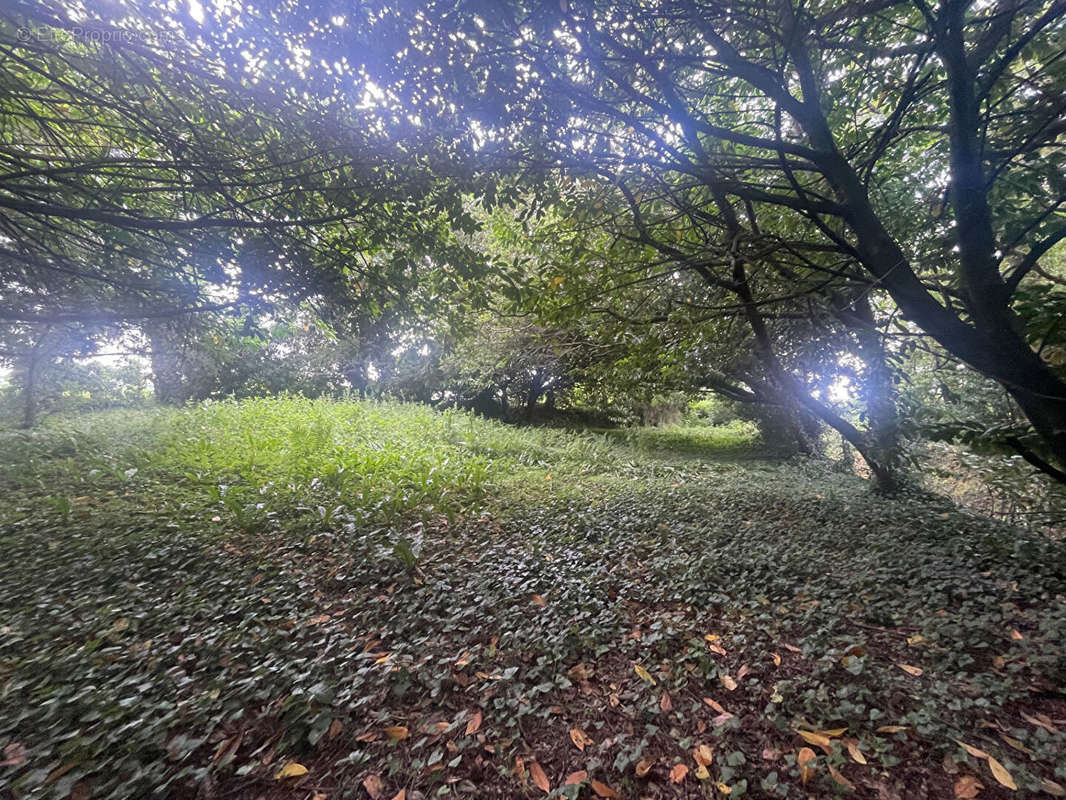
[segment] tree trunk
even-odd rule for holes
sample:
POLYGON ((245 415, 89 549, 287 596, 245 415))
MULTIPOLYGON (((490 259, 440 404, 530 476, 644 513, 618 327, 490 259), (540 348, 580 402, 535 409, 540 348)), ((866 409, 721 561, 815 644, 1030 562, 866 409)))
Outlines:
POLYGON ((21 427, 25 429, 31 429, 36 425, 38 409, 38 388, 40 364, 40 350, 41 344, 39 340, 31 349, 28 357, 22 390, 23 398, 23 411, 21 427))
POLYGON ((185 401, 181 375, 180 362, 173 338, 169 331, 161 326, 147 331, 151 352, 152 382, 156 401, 162 405, 178 405, 185 401))

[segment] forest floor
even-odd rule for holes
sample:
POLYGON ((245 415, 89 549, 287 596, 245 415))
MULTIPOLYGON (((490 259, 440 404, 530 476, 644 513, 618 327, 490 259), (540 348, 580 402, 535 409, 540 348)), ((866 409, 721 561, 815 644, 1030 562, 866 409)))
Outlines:
POLYGON ((1066 797, 1066 545, 964 514, 934 497, 877 498, 859 479, 817 462, 780 463, 760 457, 747 428, 635 433, 626 440, 521 428, 410 406, 283 398, 168 411, 110 412, 54 422, 34 433, 0 433, 0 798, 376 798, 829 798, 1066 797))

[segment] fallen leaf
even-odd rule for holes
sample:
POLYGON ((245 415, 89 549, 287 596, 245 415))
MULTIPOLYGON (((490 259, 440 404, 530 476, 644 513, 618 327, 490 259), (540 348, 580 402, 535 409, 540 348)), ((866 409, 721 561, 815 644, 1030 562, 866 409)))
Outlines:
POLYGON ((535 785, 546 793, 550 793, 551 789, 550 783, 542 767, 536 762, 529 763, 529 772, 535 785))
POLYGON ((634 670, 639 677, 646 682, 653 685, 657 684, 655 680, 649 672, 641 665, 634 665, 634 670))
POLYGON ((609 786, 597 780, 591 780, 590 785, 596 795, 602 798, 619 798, 618 793, 609 786))
POLYGON ((326 614, 321 614, 313 617, 308 620, 307 624, 312 625, 319 625, 329 621, 331 619, 330 615, 326 614))
POLYGON ((301 776, 308 773, 308 767, 294 761, 289 761, 273 775, 275 780, 281 780, 287 778, 301 776))
POLYGON ((724 707, 715 700, 708 697, 703 698, 703 702, 719 713, 725 713, 724 707))
POLYGON ((924 671, 923 669, 918 667, 906 664, 897 664, 898 667, 906 672, 911 675, 917 677, 922 675, 924 671))
POLYGON ((771 653, 771 658, 775 666, 780 666, 782 662, 781 656, 776 653, 771 653))
POLYGON ((685 778, 688 773, 689 769, 686 765, 679 763, 672 768, 669 774, 670 781, 676 784, 680 784, 685 778))
POLYGON ((708 643, 708 649, 717 654, 723 656, 727 655, 727 651, 720 645, 713 641, 708 643))
POLYGON ((383 788, 383 784, 379 776, 375 774, 370 774, 363 780, 362 785, 372 800, 377 800, 381 795, 383 788))
POLYGON ((643 759, 635 766, 635 772, 638 777, 645 777, 651 769, 653 765, 653 762, 647 759, 643 759))
POLYGON ((397 741, 408 738, 409 734, 408 728, 404 726, 392 726, 384 728, 385 735, 390 739, 397 741))
POLYGON ((716 716, 712 721, 713 725, 717 726, 725 724, 728 720, 732 719, 736 716, 729 712, 724 712, 716 716))
POLYGON ((820 733, 801 730, 797 730, 796 733, 809 743, 825 748, 830 747, 831 743, 830 739, 826 736, 820 733))
POLYGON ((710 780, 710 775, 709 771, 707 767, 703 765, 699 765, 694 773, 695 777, 700 780, 710 780))
POLYGON ((987 760, 991 771, 996 780, 1003 786, 1013 791, 1017 791, 1017 787, 1011 775, 1000 762, 993 757, 988 756, 987 760))
POLYGON ((1016 629, 1012 629, 1010 635, 1013 640, 1023 640, 1024 636, 1016 629))
POLYGON ((1056 782, 1049 779, 1041 779, 1041 788, 1047 793, 1057 797, 1066 797, 1066 788, 1056 782))
POLYGON ((578 728, 572 728, 569 732, 569 736, 574 744, 579 750, 584 751, 586 745, 594 744, 594 742, 584 731, 578 728))
POLYGON ((860 764, 866 764, 867 762, 864 756, 858 746, 857 742, 854 740, 845 740, 845 744, 849 753, 854 761, 860 764))
POLYGON ((785 643, 781 643, 783 647, 793 653, 802 654, 802 649, 793 645, 785 643))
POLYGON ((27 758, 27 750, 24 745, 19 742, 13 742, 5 746, 3 753, 4 755, 4 760, 0 762, 0 766, 18 766, 26 762, 27 758))
POLYGON ((834 738, 839 737, 846 732, 847 728, 843 728, 831 729, 819 731, 822 735, 830 738, 834 738))
POLYGON ((660 701, 660 708, 663 713, 669 713, 672 709, 672 702, 670 696, 667 692, 663 692, 660 701))
POLYGON ((816 756, 815 752, 809 748, 805 747, 799 750, 797 756, 797 762, 801 769, 801 781, 805 784, 813 774, 813 770, 806 765, 814 760, 816 756))
POLYGON ((721 781, 716 782, 716 788, 718 792, 724 795, 730 795, 733 789, 721 781))
POLYGON ((333 719, 327 732, 327 736, 329 740, 333 740, 343 731, 344 725, 339 719, 333 719))
POLYGON ((984 751, 958 740, 954 740, 970 754, 976 758, 983 759, 989 758, 989 755, 984 751))
POLYGON ((584 769, 570 774, 564 781, 564 785, 577 785, 583 783, 588 777, 588 773, 584 769))
POLYGON ((830 764, 828 767, 828 771, 835 782, 848 789, 854 791, 856 786, 835 768, 830 764))
POLYGON ((720 680, 723 685, 727 690, 732 691, 736 689, 738 685, 736 681, 731 676, 727 675, 721 675, 720 680))
POLYGON ((740 680, 744 678, 750 671, 749 667, 745 664, 740 667, 737 674, 737 679, 740 680))
POLYGON ((955 797, 961 800, 971 800, 976 797, 983 786, 974 775, 967 775, 961 777, 955 782, 954 789, 955 797))
POLYGON ((886 726, 881 726, 876 729, 876 732, 881 733, 895 733, 904 731, 908 729, 908 726, 890 725, 884 725, 886 726))
POLYGON ((406 789, 402 788, 391 800, 406 800, 406 789))
POLYGON ((713 762, 713 748, 705 744, 700 744, 694 751, 693 755, 695 760, 700 766, 707 767, 713 762))
POLYGON ((1051 719, 1044 714, 1038 714, 1031 716, 1025 712, 1021 712, 1021 716, 1027 721, 1034 725, 1045 728, 1049 732, 1054 733, 1058 733, 1058 729, 1053 725, 1051 719))
POLYGON ((1032 757, 1035 757, 1032 750, 1030 749, 1019 740, 1002 733, 1000 733, 1000 738, 1011 747, 1032 757))
POLYGON ((532 603, 539 606, 546 606, 546 600, 541 596, 535 593, 532 597, 532 603))
POLYGON ((481 711, 477 710, 468 722, 465 731, 465 735, 471 735, 477 732, 481 726, 483 719, 483 715, 481 711))

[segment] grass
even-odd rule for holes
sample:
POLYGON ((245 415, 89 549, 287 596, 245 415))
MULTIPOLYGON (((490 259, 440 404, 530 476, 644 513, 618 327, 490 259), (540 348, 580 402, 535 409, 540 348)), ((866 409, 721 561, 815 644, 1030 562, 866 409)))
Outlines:
POLYGON ((716 431, 682 447, 680 430, 636 433, 643 442, 508 426, 416 406, 279 398, 165 411, 96 414, 0 441, 0 748, 0 790, 12 798, 133 797, 362 798, 370 796, 542 797, 541 772, 555 796, 594 797, 593 779, 624 797, 950 797, 957 781, 980 780, 983 797, 1046 797, 1066 781, 1066 659, 1066 546, 969 516, 934 498, 875 499, 860 481, 817 464, 741 459, 740 431, 716 431), (968 754, 957 739, 996 759, 1018 787, 1014 792, 997 783, 989 759, 968 754))

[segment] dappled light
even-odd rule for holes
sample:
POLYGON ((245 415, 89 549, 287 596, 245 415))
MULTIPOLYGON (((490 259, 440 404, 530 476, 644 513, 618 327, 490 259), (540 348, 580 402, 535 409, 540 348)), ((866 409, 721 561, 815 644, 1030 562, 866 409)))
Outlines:
POLYGON ((302 800, 806 798, 1066 798, 1066 5, 1060 0, 926 2, 607 0, 247 0, 27 0, 0 8, 0 800, 302 800))

